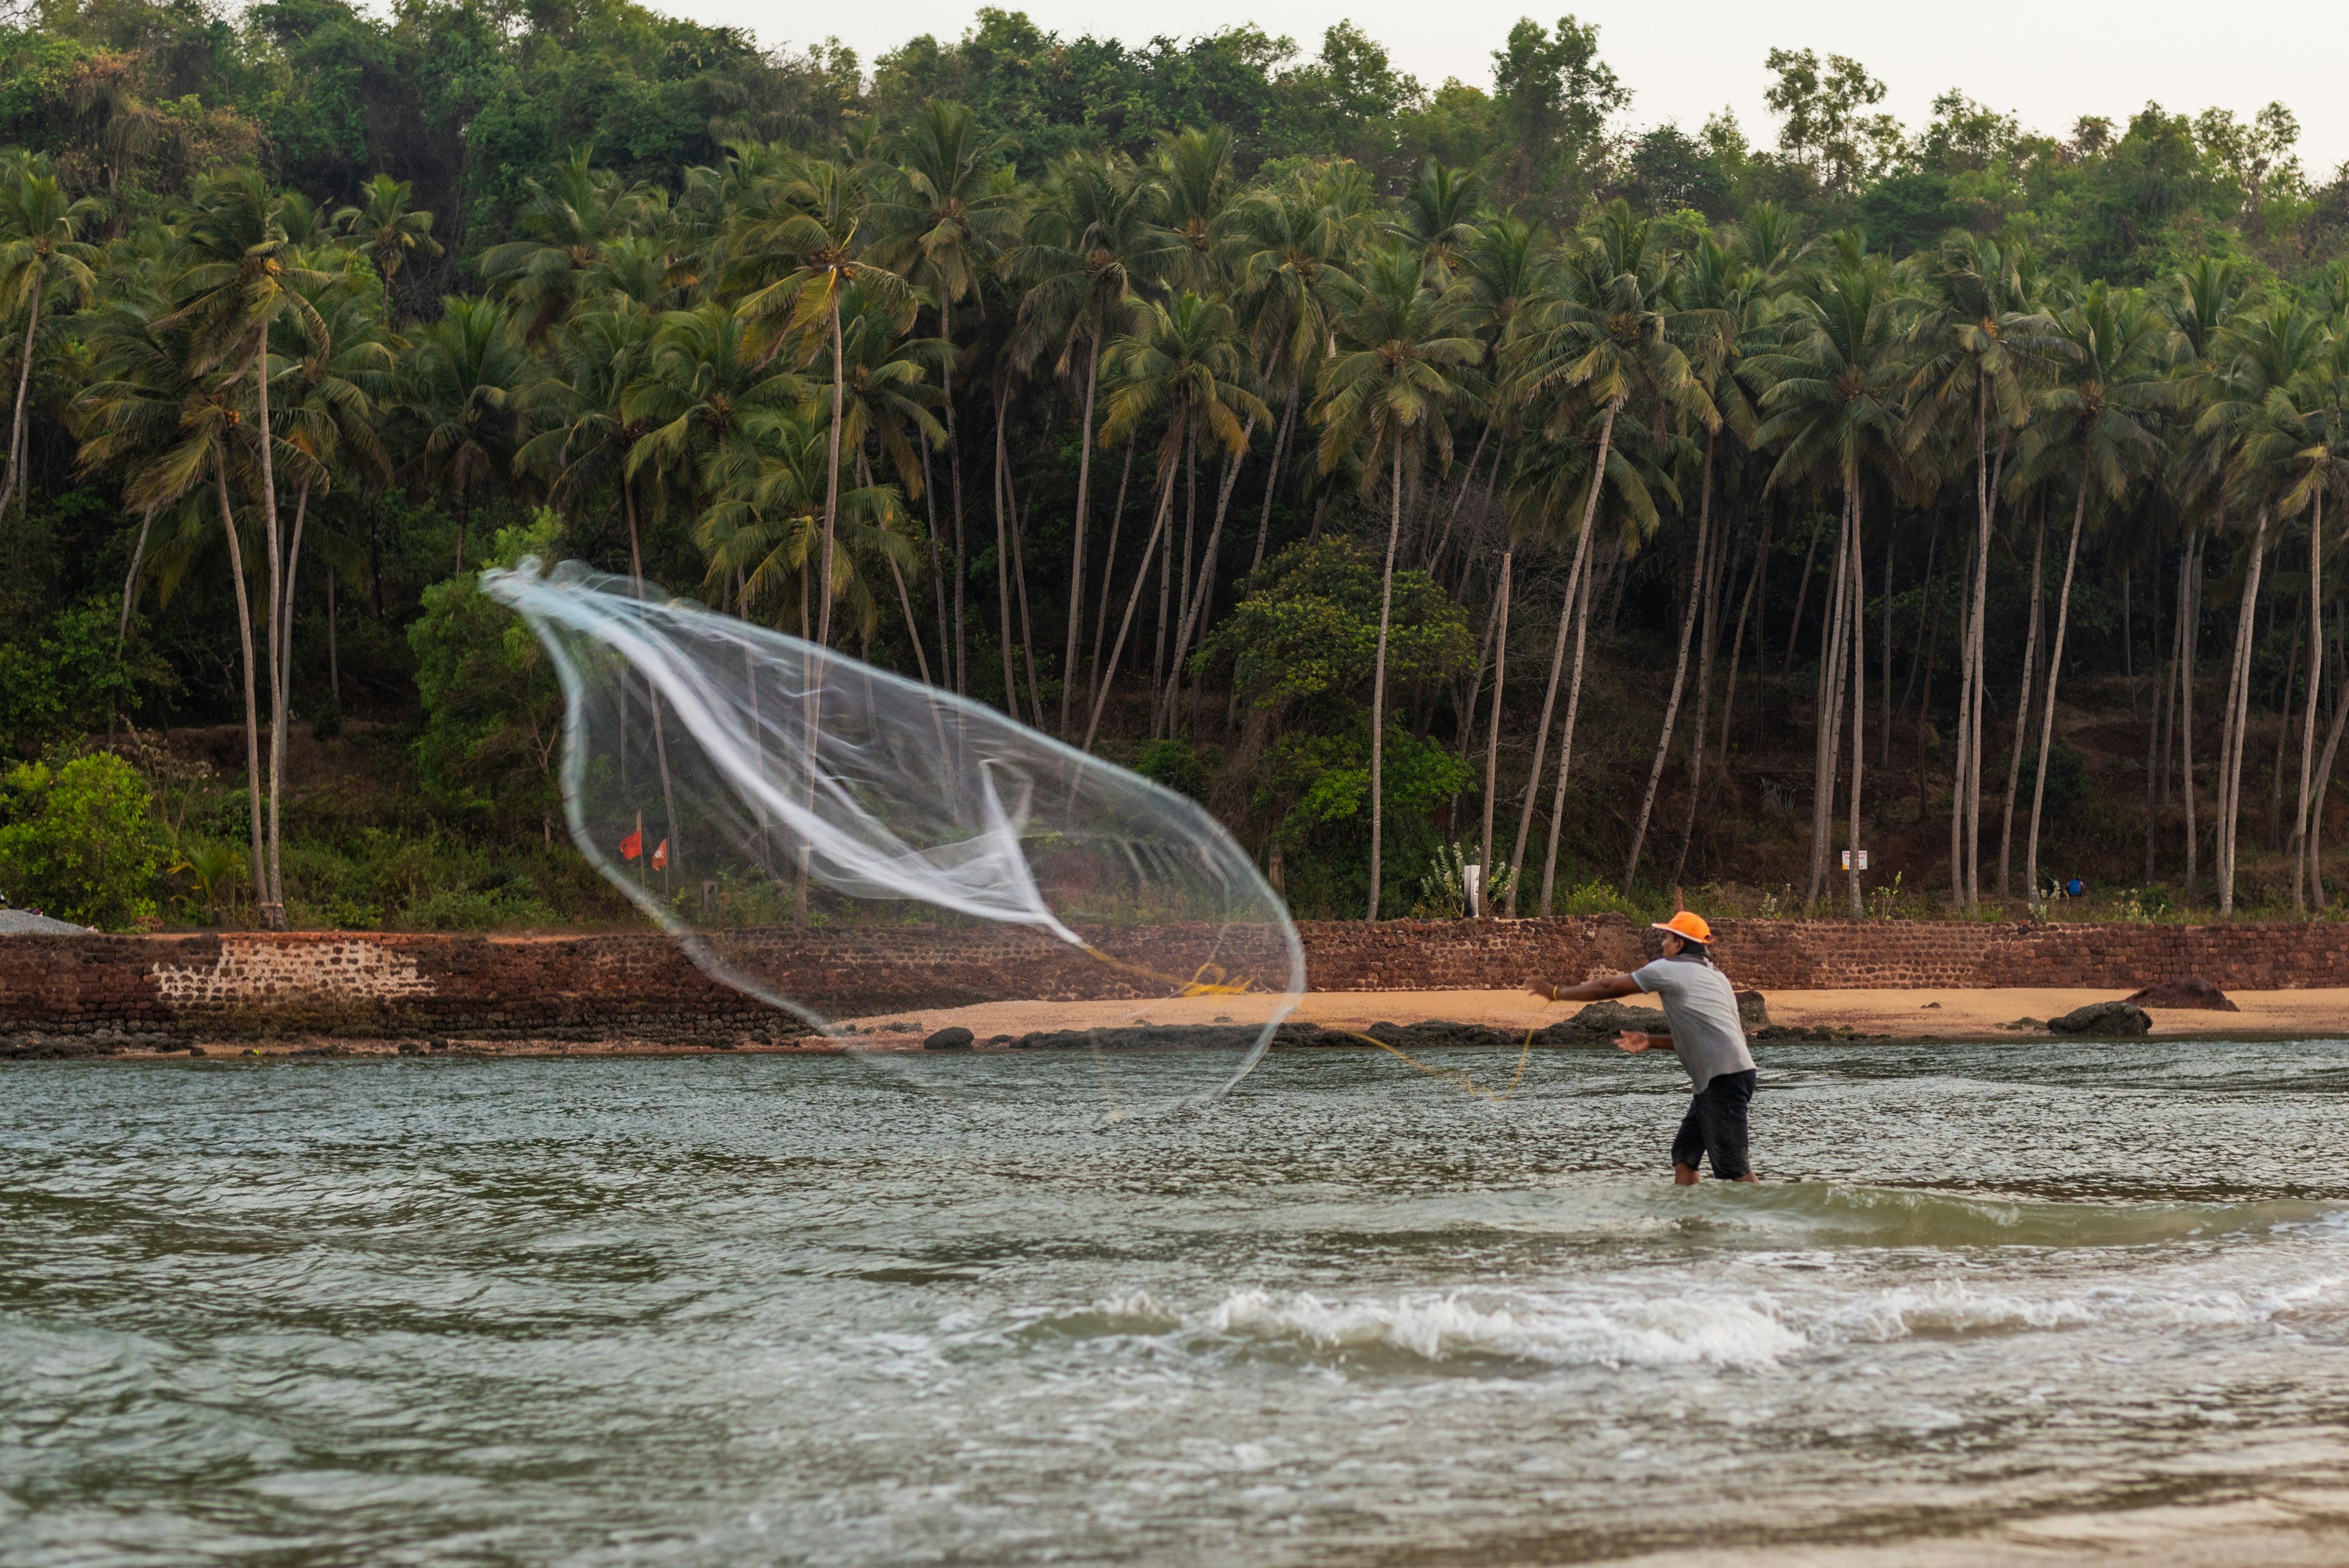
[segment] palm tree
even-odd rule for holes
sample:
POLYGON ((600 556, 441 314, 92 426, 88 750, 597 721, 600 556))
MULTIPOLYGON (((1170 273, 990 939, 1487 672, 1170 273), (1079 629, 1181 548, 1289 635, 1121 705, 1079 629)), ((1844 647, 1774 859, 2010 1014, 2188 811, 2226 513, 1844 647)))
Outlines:
POLYGON ((1388 471, 1391 521, 1384 562, 1371 717, 1371 853, 1367 920, 1377 922, 1381 904, 1386 670, 1395 560, 1401 535, 1406 470, 1416 473, 1433 455, 1439 472, 1449 467, 1453 451, 1449 412, 1454 404, 1482 398, 1487 384, 1476 369, 1485 346, 1466 329, 1461 303, 1428 286, 1420 255, 1407 244, 1395 244, 1365 256, 1350 286, 1344 287, 1332 322, 1340 349, 1323 366, 1313 419, 1321 428, 1319 465, 1326 475, 1350 452, 1359 452, 1368 493, 1382 462, 1388 471))
POLYGON ((592 168, 590 150, 582 147, 557 164, 548 182, 525 181, 528 196, 513 223, 518 238, 490 247, 481 257, 482 278, 503 287, 509 299, 528 316, 523 337, 533 344, 568 314, 577 300, 604 283, 612 243, 630 233, 646 204, 646 193, 611 171, 592 168))
POLYGON ((643 562, 633 481, 623 470, 632 447, 645 431, 624 412, 623 399, 650 365, 656 326, 655 314, 625 296, 606 296, 596 306, 577 312, 544 341, 552 372, 526 383, 516 402, 518 422, 530 432, 515 450, 513 470, 536 476, 552 505, 575 519, 608 480, 619 488, 638 593, 642 593, 643 562))
MULTIPOLYGON (((1503 357, 1510 402, 1547 405, 1541 437, 1550 441, 1578 437, 1588 414, 1597 412, 1599 426, 1550 671, 1536 740, 1532 773, 1512 856, 1508 913, 1513 915, 1570 626, 1579 650, 1587 638, 1587 569, 1602 487, 1616 483, 1612 456, 1617 416, 1636 399, 1660 420, 1682 410, 1714 418, 1681 345, 1694 324, 1682 315, 1671 286, 1669 261, 1648 224, 1619 199, 1603 211, 1593 232, 1560 261, 1560 290, 1521 312, 1519 331, 1503 357)), ((1561 803, 1579 692, 1580 656, 1578 652, 1557 786, 1561 803)), ((1554 868, 1558 835, 1553 829, 1549 860, 1554 868)), ((1544 900, 1547 908, 1550 874, 1546 873, 1544 900)))
POLYGON ((936 98, 924 103, 887 145, 898 179, 880 191, 872 207, 874 258, 926 292, 938 313, 940 338, 950 347, 940 370, 957 568, 950 678, 958 691, 967 690, 962 613, 966 558, 960 444, 957 437, 953 379, 956 305, 978 293, 980 272, 1019 241, 1022 213, 1021 196, 1001 175, 1000 160, 1016 146, 1011 138, 986 136, 968 106, 936 98))
MULTIPOLYGON (((2302 372, 2292 392, 2292 403, 2300 415, 2295 434, 2302 444, 2291 460, 2297 477, 2279 505, 2283 515, 2310 514, 2310 583, 2311 647, 2302 732, 2300 785, 2292 840, 2295 910, 2304 909, 2309 899, 2322 909, 2325 903, 2316 845, 2321 835, 2322 807, 2331 772, 2329 749, 2324 769, 2313 774, 2317 698, 2323 661, 2322 646, 2323 519, 2326 494, 2349 492, 2349 316, 2337 316, 2323 357, 2302 372)), ((2349 691, 2349 680, 2335 683, 2349 691)))
POLYGON ((1397 235, 1416 246, 1428 271, 1430 285, 1440 291, 1449 287, 1467 265, 1468 254, 1476 243, 1485 217, 1481 179, 1472 171, 1450 168, 1430 158, 1404 192, 1394 227, 1397 235))
POLYGON ((362 188, 361 203, 340 209, 333 222, 369 258, 381 282, 386 319, 393 318, 395 279, 411 255, 428 259, 443 254, 443 247, 432 234, 434 216, 430 212, 411 208, 412 184, 379 172, 362 188))
POLYGON ((78 237, 88 224, 103 217, 103 207, 92 198, 68 199, 56 179, 29 160, 9 179, 0 180, 0 311, 12 313, 21 306, 26 316, 4 477, 0 479, 0 516, 4 516, 22 484, 27 400, 43 306, 52 290, 59 288, 86 306, 94 298, 97 282, 94 267, 102 261, 102 253, 78 237))
POLYGON ((1294 175, 1280 186, 1243 201, 1233 216, 1235 294, 1252 313, 1254 358, 1286 383, 1282 415, 1270 457, 1251 572, 1262 566, 1284 458, 1289 450, 1303 381, 1327 356, 1330 346, 1330 289, 1338 284, 1361 225, 1325 188, 1294 175))
POLYGON ((273 901, 264 849, 264 777, 260 763, 255 658, 242 535, 232 501, 232 486, 250 483, 253 449, 239 370, 221 372, 207 363, 212 353, 183 311, 156 317, 127 303, 110 311, 97 334, 100 356, 98 375, 77 400, 75 423, 82 441, 77 461, 85 473, 120 472, 124 504, 138 510, 144 521, 125 598, 134 592, 149 527, 159 514, 178 512, 191 534, 200 512, 195 498, 209 487, 227 549, 243 659, 250 861, 257 904, 266 917, 273 901))
MULTIPOLYGON (((304 291, 326 286, 327 275, 305 265, 259 171, 243 169, 200 182, 178 241, 185 264, 173 287, 178 307, 168 320, 188 324, 195 369, 208 369, 233 355, 240 372, 250 368, 256 410, 252 439, 258 459, 258 481, 270 570, 269 602, 273 626, 284 595, 279 568, 283 557, 276 498, 268 344, 270 327, 283 316, 305 316, 311 331, 326 331, 304 291)), ((249 607, 240 547, 228 516, 225 469, 217 469, 245 654, 249 763, 255 781, 253 804, 257 826, 261 793, 249 607)), ((283 901, 264 894, 260 911, 268 929, 285 929, 283 901)))
POLYGON ((1748 361, 1768 386, 1758 405, 1764 419, 1753 436, 1755 447, 1782 447, 1769 481, 1773 486, 1801 481, 1837 488, 1843 499, 1836 573, 1819 680, 1810 902, 1817 900, 1826 875, 1842 691, 1847 683, 1851 695, 1848 900, 1853 918, 1863 914, 1857 859, 1863 773, 1864 597, 1861 542, 1866 479, 1896 459, 1901 410, 1900 307, 1887 268, 1852 245, 1846 247, 1833 268, 1806 279, 1795 294, 1785 346, 1748 361))
POLYGON ((1228 127, 1161 131, 1155 166, 1156 182, 1163 191, 1173 250, 1164 267, 1169 281, 1188 286, 1203 293, 1217 290, 1226 280, 1226 241, 1237 191, 1232 164, 1233 137, 1228 127))
POLYGON ((2317 360, 2324 343, 2323 319, 2290 301, 2272 301, 2257 309, 2240 310, 2212 338, 2211 399, 2195 423, 2196 435, 2215 440, 2227 455, 2223 482, 2226 503, 2231 509, 2256 511, 2239 617, 2222 745, 2217 867, 2221 917, 2233 913, 2242 763, 2246 747, 2254 621, 2271 522, 2277 504, 2293 486, 2291 388, 2317 360))
POLYGON ((282 812, 290 686, 295 592, 305 524, 315 492, 323 496, 341 477, 388 480, 391 462, 375 428, 375 415, 390 386, 394 361, 375 313, 379 306, 356 299, 347 279, 339 279, 313 298, 314 311, 289 317, 286 336, 293 339, 285 369, 272 375, 282 381, 286 400, 277 403, 284 445, 296 488, 296 504, 269 637, 272 723, 266 853, 272 898, 283 904, 282 812))
POLYGON ((2023 373, 2044 343, 2047 321, 2039 306, 2035 265, 2025 248, 1971 234, 1953 234, 1924 270, 1933 302, 1917 319, 1913 336, 1917 359, 1908 386, 1912 400, 1905 444, 1912 451, 1934 437, 1938 424, 1960 413, 1967 421, 1975 468, 1976 530, 1960 658, 1960 690, 1951 839, 1952 896, 1969 913, 1978 906, 1982 771, 1987 732, 1988 703, 1984 677, 1988 568, 1997 497, 2008 455, 2010 435, 2024 416, 2023 373))
POLYGON ((533 365, 504 302, 453 295, 444 299, 442 317, 418 329, 403 367, 398 404, 419 432, 417 465, 438 486, 445 486, 457 504, 459 517, 454 571, 461 575, 472 504, 478 489, 508 469, 517 443, 519 395, 533 376, 533 365))
POLYGON ((1066 374, 1081 347, 1084 357, 1084 385, 1072 545, 1067 642, 1062 668, 1061 732, 1068 733, 1083 599, 1096 399, 1103 346, 1128 321, 1133 299, 1152 288, 1185 255, 1185 238, 1163 225, 1164 192, 1141 171, 1117 160, 1080 156, 1054 167, 1029 223, 1025 244, 1006 255, 1006 277, 1027 290, 1019 304, 1013 358, 1026 367, 1050 353, 1058 371, 1066 374))
MULTIPOLYGON (((766 358, 771 358, 790 337, 812 333, 821 323, 833 369, 821 581, 832 582, 838 513, 842 425, 846 374, 841 338, 841 306, 844 291, 861 282, 876 300, 893 301, 910 293, 903 276, 862 256, 859 234, 865 193, 856 172, 821 161, 805 161, 786 197, 771 216, 747 226, 738 241, 743 275, 750 278, 788 265, 783 275, 751 290, 737 306, 738 314, 767 335, 766 358)), ((832 600, 826 595, 820 607, 817 641, 829 647, 832 600)))
MULTIPOLYGON (((1132 436, 1147 419, 1163 415, 1167 423, 1157 451, 1159 495, 1153 527, 1141 554, 1145 564, 1151 560, 1167 524, 1187 439, 1199 430, 1231 452, 1246 444, 1244 420, 1265 417, 1265 405, 1248 385, 1251 377, 1232 310, 1225 302, 1185 292, 1167 304, 1147 303, 1139 309, 1133 329, 1112 344, 1104 359, 1112 382, 1102 439, 1106 445, 1132 436)), ((1137 574, 1095 698, 1081 749, 1090 752, 1110 694, 1108 673, 1117 667, 1149 574, 1146 569, 1137 574)))
POLYGON ((2101 510, 2116 504, 2139 476, 2156 466, 2162 451, 2155 422, 2163 390, 2157 378, 2163 332, 2156 314, 2142 299, 2097 281, 2088 285, 2076 304, 2054 316, 2059 379, 2034 398, 2036 419, 2026 432, 2021 473, 2027 478, 2043 466, 2060 471, 2074 483, 2075 504, 2047 672, 2025 855, 2026 893, 2034 909, 2041 908, 2038 853, 2056 697, 2068 628, 2068 613, 2082 530, 2092 501, 2101 510))

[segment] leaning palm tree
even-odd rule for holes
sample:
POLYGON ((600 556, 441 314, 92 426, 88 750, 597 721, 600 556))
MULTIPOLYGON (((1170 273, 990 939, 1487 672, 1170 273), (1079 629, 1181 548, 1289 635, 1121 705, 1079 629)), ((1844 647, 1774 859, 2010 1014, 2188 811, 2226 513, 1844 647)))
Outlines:
MULTIPOLYGON (((1112 344, 1104 360, 1112 383, 1102 440, 1107 444, 1133 435, 1145 421, 1164 416, 1166 429, 1157 449, 1157 499, 1153 526, 1141 555, 1144 564, 1151 560, 1166 528, 1187 442, 1198 431, 1232 452, 1245 445, 1245 421, 1266 417, 1266 407, 1250 385, 1253 378, 1230 306, 1186 292, 1166 304, 1143 305, 1131 331, 1112 344)), ((1091 711, 1081 749, 1090 752, 1110 694, 1108 673, 1118 666, 1149 574, 1138 571, 1091 711)))
POLYGON ((215 504, 227 554, 243 660, 250 863, 257 905, 267 921, 274 903, 263 842, 265 781, 260 761, 256 660, 242 531, 232 498, 233 489, 253 485, 251 428, 241 374, 208 366, 212 352, 183 315, 160 316, 123 304, 109 311, 95 336, 99 356, 98 375, 75 401, 74 422, 82 442, 77 458, 83 472, 122 474, 122 499, 142 516, 140 538, 126 590, 126 606, 136 588, 152 520, 169 513, 181 524, 183 538, 199 535, 203 501, 215 504))
POLYGON ((2026 893, 2034 910, 2041 907, 2038 856, 2056 698, 2068 628, 2068 614, 2081 535, 2092 505, 2102 514, 2118 504, 2138 479, 2156 468, 2162 454, 2158 411, 2166 397, 2158 375, 2165 327, 2144 299, 2097 280, 2054 318, 2058 379, 2034 398, 2034 420, 2026 429, 2018 478, 2028 481, 2043 470, 2060 472, 2075 490, 2073 515, 2048 662, 2025 854, 2026 893))
POLYGON ((1382 464, 1388 472, 1391 521, 1385 554, 1370 722, 1370 860, 1367 920, 1377 922, 1381 905, 1386 669, 1395 562, 1401 536, 1405 481, 1433 460, 1439 472, 1449 468, 1453 446, 1449 415, 1455 404, 1475 404, 1485 395, 1488 383, 1476 369, 1485 347, 1466 327, 1461 301, 1429 287, 1420 254, 1407 244, 1393 244, 1365 257, 1332 317, 1339 350, 1321 370, 1313 418, 1321 429, 1319 465, 1326 475, 1353 452, 1361 459, 1364 492, 1371 490, 1382 464))
MULTIPOLYGON (((2299 793, 2292 842, 2295 909, 2303 909, 2308 900, 2323 909, 2325 900, 2317 850, 2323 797, 2331 776, 2331 750, 2321 771, 2313 771, 2317 697, 2323 666, 2323 552, 2325 500, 2349 494, 2349 312, 2338 313, 2325 352, 2302 372, 2291 392, 2300 448, 2291 457, 2295 481, 2279 504, 2285 516, 2310 515, 2310 659, 2303 716, 2299 793)), ((2336 679, 2336 687, 2349 693, 2349 682, 2336 679)))
POLYGON ((0 180, 0 314, 24 310, 26 320, 5 471, 0 482, 0 515, 4 515, 22 485, 27 401, 43 307, 54 291, 87 305, 94 298, 102 253, 78 237, 87 226, 103 217, 103 207, 92 198, 69 199, 56 179, 29 159, 10 179, 0 180))
MULTIPOLYGON (((1557 639, 1536 738, 1532 772, 1512 855, 1508 914, 1513 914, 1570 629, 1578 649, 1587 639, 1587 574, 1602 488, 1610 483, 1617 416, 1635 400, 1660 421, 1681 410, 1716 419, 1682 346, 1702 323, 1682 312, 1673 288, 1670 262, 1649 225, 1619 199, 1603 213, 1593 233, 1559 262, 1559 290, 1520 310, 1518 328, 1502 356, 1507 401, 1544 407, 1543 440, 1578 439, 1588 414, 1597 412, 1598 427, 1557 639)), ((1575 690, 1568 695, 1569 715, 1578 705, 1580 660, 1575 690)), ((1562 755, 1573 742, 1570 725, 1561 743, 1562 755)))
POLYGON ((412 183, 379 172, 362 188, 361 203, 343 208, 334 217, 335 225, 368 256, 380 280, 387 319, 392 317, 395 279, 411 255, 427 259, 442 255, 444 248, 433 235, 434 213, 411 207, 412 183))

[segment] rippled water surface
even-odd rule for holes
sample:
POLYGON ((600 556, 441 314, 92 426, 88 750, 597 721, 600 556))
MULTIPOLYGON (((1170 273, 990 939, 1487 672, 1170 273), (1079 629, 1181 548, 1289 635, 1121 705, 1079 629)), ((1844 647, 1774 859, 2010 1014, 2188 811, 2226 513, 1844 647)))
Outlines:
MULTIPOLYGON (((1932 1536, 2034 1514, 2349 1483, 2349 1045, 2143 1044, 1783 1048, 1768 1055, 1754 1114, 1761 1188, 1672 1189, 1663 1157, 1685 1093, 1671 1064, 1578 1051, 1538 1056, 1515 1100, 1475 1102, 1372 1052, 1278 1054, 1208 1112, 1098 1126, 1081 1064, 965 1058, 899 1073, 853 1061, 742 1058, 25 1064, 0 1070, 0 1559, 9 1563, 1267 1563, 1587 1561, 1646 1550, 1932 1536)), ((1459 1064, 1506 1080, 1510 1054, 1459 1064)))

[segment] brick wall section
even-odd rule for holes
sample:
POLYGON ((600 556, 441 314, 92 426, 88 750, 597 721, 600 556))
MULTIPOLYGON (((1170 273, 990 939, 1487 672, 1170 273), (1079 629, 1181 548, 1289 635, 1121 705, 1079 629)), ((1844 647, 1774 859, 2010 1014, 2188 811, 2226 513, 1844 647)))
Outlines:
MULTIPOLYGON (((367 933, 0 937, 0 1033, 212 1038, 308 1033, 409 1037, 437 1034, 700 1041, 795 1035, 798 1023, 705 975, 670 938, 647 933, 530 938, 367 933)), ((2032 986, 2123 991, 2192 973, 2240 991, 2349 986, 2349 924, 2318 923, 2213 927, 1723 920, 1715 924, 1720 961, 1739 983, 1764 990, 2032 986)), ((1279 956, 1217 949, 1204 928, 1160 927, 1095 936, 1118 964, 1104 964, 1039 933, 989 926, 759 930, 727 938, 721 957, 772 976, 778 989, 836 1017, 934 1009, 1015 996, 1058 1000, 1164 994, 1156 975, 1185 979, 1212 964, 1236 974, 1278 973, 1279 956)), ((1300 922, 1310 987, 1340 992, 1509 988, 1534 975, 1568 981, 1633 967, 1654 950, 1655 934, 1619 916, 1508 922, 1300 922)))

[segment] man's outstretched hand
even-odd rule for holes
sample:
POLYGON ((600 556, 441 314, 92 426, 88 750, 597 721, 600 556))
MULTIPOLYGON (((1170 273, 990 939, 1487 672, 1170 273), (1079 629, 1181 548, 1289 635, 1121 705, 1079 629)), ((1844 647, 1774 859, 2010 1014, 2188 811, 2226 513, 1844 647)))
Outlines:
POLYGON ((1658 1043, 1656 1037, 1641 1031, 1625 1030, 1619 1033, 1615 1038, 1614 1044, 1618 1049, 1629 1054, 1641 1054, 1658 1043))

